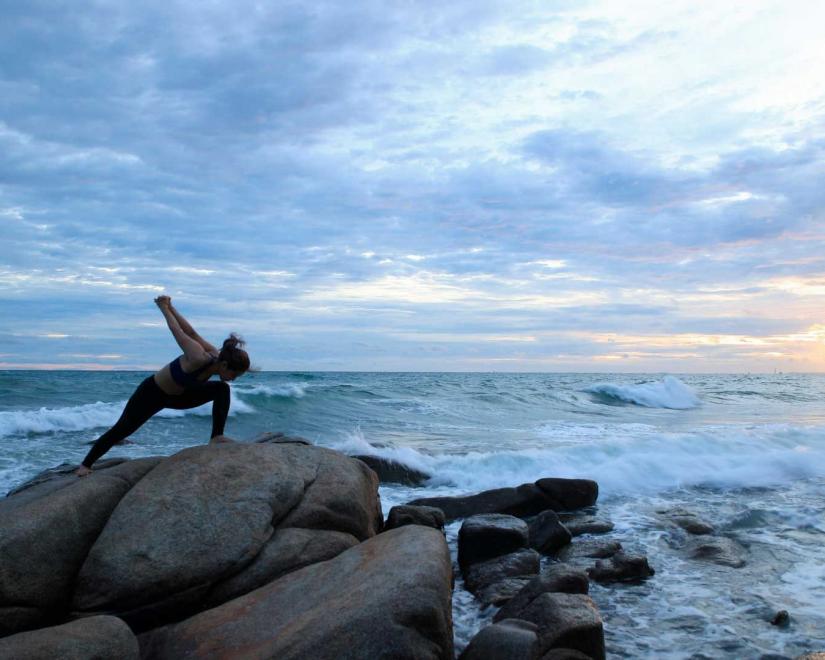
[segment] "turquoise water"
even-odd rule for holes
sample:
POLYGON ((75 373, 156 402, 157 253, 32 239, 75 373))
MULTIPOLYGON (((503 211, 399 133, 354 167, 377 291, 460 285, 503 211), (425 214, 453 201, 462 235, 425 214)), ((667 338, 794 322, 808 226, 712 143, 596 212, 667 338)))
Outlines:
MULTIPOLYGON (((764 653, 794 654, 825 647, 825 515, 825 377, 818 375, 710 375, 371 373, 251 373, 235 383, 227 434, 244 440, 266 430, 296 434, 349 453, 373 453, 401 460, 433 475, 424 488, 381 487, 384 508, 414 497, 475 492, 552 476, 594 478, 600 483, 599 514, 612 518, 617 526, 611 537, 648 556, 657 576, 644 585, 592 591, 604 615, 609 652, 619 657, 757 657, 764 653), (686 560, 681 537, 662 523, 657 510, 677 506, 692 509, 748 548, 749 562, 743 570, 686 560), (793 625, 781 631, 764 621, 770 612, 789 609, 793 625)), ((127 398, 146 374, 135 372, 46 372, 0 371, 0 490, 7 490, 40 470, 66 461, 78 464, 95 438, 117 419, 127 398)), ((170 453, 209 440, 210 409, 162 412, 131 437, 135 444, 116 447, 108 455, 132 457, 170 453)), ((455 604, 456 634, 459 648, 492 612, 481 612, 459 584, 455 604)))

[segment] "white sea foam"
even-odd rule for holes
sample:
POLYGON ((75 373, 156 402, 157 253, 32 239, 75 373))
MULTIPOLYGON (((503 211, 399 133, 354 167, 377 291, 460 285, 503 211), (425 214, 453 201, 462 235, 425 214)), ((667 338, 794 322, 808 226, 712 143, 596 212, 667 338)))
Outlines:
POLYGON ((42 408, 34 410, 16 410, 0 412, 0 438, 5 437, 61 431, 80 431, 100 427, 111 426, 119 418, 126 401, 110 403, 98 402, 77 406, 54 408, 42 408))
POLYGON ((250 386, 236 386, 235 388, 240 395, 263 395, 275 397, 290 398, 301 398, 305 396, 308 384, 303 383, 286 383, 275 385, 268 385, 258 384, 250 386))
POLYGON ((701 404, 700 400, 694 391, 677 378, 672 376, 666 376, 660 381, 631 385, 622 385, 611 383, 602 383, 591 386, 585 389, 586 392, 602 395, 626 402, 653 408, 684 409, 694 408, 701 404))
MULTIPOLYGON (((108 403, 98 402, 76 406, 22 410, 0 411, 0 438, 37 434, 60 432, 74 432, 109 427, 117 421, 125 406, 126 400, 108 403)), ((210 416, 212 411, 212 404, 208 403, 202 406, 186 410, 165 409, 159 412, 157 416, 167 418, 175 418, 187 415, 210 416)), ((230 415, 256 412, 254 408, 237 397, 233 389, 231 391, 230 415)))
POLYGON ((470 493, 509 485, 513 486, 550 476, 595 479, 603 494, 652 493, 693 486, 708 486, 730 488, 785 484, 801 479, 825 476, 825 427, 773 427, 714 427, 695 432, 665 433, 653 430, 633 436, 608 436, 597 442, 558 443, 554 448, 456 454, 425 455, 410 448, 375 448, 359 432, 354 433, 338 447, 350 453, 368 453, 394 459, 433 475, 427 492, 442 494, 470 493))

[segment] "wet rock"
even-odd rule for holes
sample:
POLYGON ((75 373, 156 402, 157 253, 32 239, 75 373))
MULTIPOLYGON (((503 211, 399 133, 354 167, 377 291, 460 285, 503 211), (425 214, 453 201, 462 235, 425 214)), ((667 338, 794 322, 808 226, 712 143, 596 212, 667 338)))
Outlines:
POLYGON ((517 620, 507 619, 498 623, 490 625, 484 628, 473 638, 460 656, 458 660, 536 660, 538 651, 538 645, 537 626, 529 622, 517 620))
POLYGON ((565 526, 573 537, 580 536, 586 534, 602 534, 610 532, 614 529, 614 525, 611 521, 592 517, 574 517, 568 520, 562 520, 565 526))
POLYGON ((570 532, 564 524, 560 522, 558 515, 554 511, 548 510, 537 515, 529 524, 529 545, 543 554, 552 554, 570 543, 572 537, 570 532))
POLYGON ((378 476, 381 483, 397 483, 412 486, 419 486, 429 479, 431 475, 393 460, 376 456, 364 455, 353 456, 353 457, 367 464, 378 476))
POLYGON ((230 597, 239 591, 257 587, 279 574, 303 566, 306 559, 299 546, 311 547, 315 557, 328 558, 354 541, 361 541, 376 534, 382 523, 375 474, 360 462, 326 448, 289 443, 259 444, 234 443, 192 447, 164 460, 123 497, 90 550, 77 578, 72 607, 77 613, 116 612, 135 629, 144 630, 184 616, 217 599, 219 594, 230 597), (319 534, 315 539, 296 533, 276 536, 275 531, 295 528, 319 534))
POLYGON ((79 478, 73 474, 76 465, 43 473, 0 501, 0 636, 58 622, 66 616, 76 576, 95 541, 115 508, 133 485, 137 483, 160 462, 161 458, 146 458, 125 462, 117 459, 105 462, 86 478, 79 478))
POLYGON ((592 660, 590 656, 577 650, 565 648, 555 648, 542 655, 540 660, 592 660))
POLYGON ((780 627, 787 627, 790 623, 790 616, 788 610, 781 610, 776 613, 771 621, 772 625, 780 627))
POLYGON ((709 561, 717 564, 734 568, 742 568, 746 563, 747 550, 733 539, 726 537, 714 537, 706 538, 695 538, 687 546, 688 553, 691 558, 705 561, 709 561))
POLYGON ((598 485, 591 480, 546 478, 531 484, 523 484, 514 488, 499 488, 468 496, 424 498, 411 501, 409 504, 434 506, 442 509, 448 521, 473 515, 487 513, 500 513, 523 517, 533 516, 547 509, 562 511, 589 506, 595 503, 598 495, 598 485))
POLYGON ((284 444, 299 444, 309 446, 313 444, 312 442, 299 436, 288 436, 280 432, 264 432, 255 437, 251 442, 262 444, 266 443, 271 444, 279 443, 284 444))
POLYGON ((573 649, 581 652, 595 660, 604 660, 605 656, 603 625, 598 610, 588 595, 544 592, 537 597, 521 612, 519 618, 535 623, 538 627, 539 643, 539 653, 543 655, 555 648, 573 649))
POLYGON ((527 546, 528 538, 528 525, 522 520, 513 516, 501 514, 482 514, 469 517, 463 523, 459 531, 458 540, 458 562, 463 570, 472 564, 510 553, 527 546))
POLYGON ((139 660, 139 648, 137 639, 127 625, 119 618, 108 616, 96 616, 82 619, 65 624, 16 634, 0 639, 0 658, 19 660, 139 660))
POLYGON ((479 514, 494 513, 507 514, 517 516, 525 516, 534 515, 550 507, 550 502, 540 489, 533 484, 524 484, 515 488, 503 488, 485 491, 474 495, 451 497, 437 497, 416 499, 407 504, 432 506, 442 509, 448 521, 479 514))
POLYGON ((812 653, 808 653, 797 657, 795 660, 825 660, 825 652, 814 652, 812 653))
POLYGON ((693 512, 682 509, 675 509, 668 511, 660 511, 670 522, 693 535, 705 535, 714 534, 714 526, 701 519, 693 512))
POLYGON ((484 607, 492 605, 498 607, 503 606, 524 588, 533 578, 529 577, 516 577, 512 578, 506 578, 485 587, 478 591, 475 595, 484 607))
POLYGON ((590 568, 587 572, 590 578, 601 583, 641 581, 655 574, 654 570, 649 565, 647 557, 640 555, 628 555, 620 551, 607 559, 597 561, 594 567, 590 568))
POLYGON ((435 507, 421 506, 399 505, 391 508, 385 526, 385 531, 406 525, 416 524, 443 530, 445 523, 445 517, 443 511, 435 507))
POLYGON ((551 502, 550 508, 556 511, 569 511, 590 506, 596 503, 598 496, 598 485, 595 481, 582 479, 543 478, 534 483, 542 490, 551 502))
POLYGON ((472 564, 463 572, 465 583, 469 591, 475 594, 479 592, 484 588, 508 578, 538 575, 540 568, 540 555, 532 549, 522 549, 515 552, 482 562, 472 564))
POLYGON ((341 553, 359 543, 359 539, 345 532, 296 528, 285 528, 276 530, 251 563, 241 572, 215 585, 202 600, 197 609, 205 609, 214 607, 251 591, 274 580, 287 573, 312 564, 334 558, 341 553))
POLYGON ((564 547, 558 554, 559 559, 564 562, 592 558, 597 558, 602 559, 611 557, 622 549, 621 543, 616 541, 607 541, 596 539, 589 539, 585 540, 577 540, 576 542, 564 547))
POLYGON ((494 617, 494 622, 509 618, 521 618, 521 613, 537 598, 544 593, 572 593, 587 594, 589 590, 589 581, 587 575, 582 571, 563 564, 556 564, 547 568, 539 575, 529 580, 522 589, 509 600, 494 617))
POLYGON ((451 589, 452 571, 450 556, 443 533, 412 524, 380 534, 342 553, 333 559, 295 571, 248 594, 186 620, 145 633, 139 637, 142 657, 157 660, 186 660, 198 658, 235 657, 277 658, 281 660, 301 660, 307 658, 397 658, 401 660, 452 659, 451 589))

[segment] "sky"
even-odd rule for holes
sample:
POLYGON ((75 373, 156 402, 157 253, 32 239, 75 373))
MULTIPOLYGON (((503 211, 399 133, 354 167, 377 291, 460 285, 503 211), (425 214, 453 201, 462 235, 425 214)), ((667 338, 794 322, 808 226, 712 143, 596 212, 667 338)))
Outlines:
POLYGON ((253 364, 264 370, 707 372, 825 371, 825 39, 825 4, 820 1, 627 2, 362 0, 253 2, 247 0, 90 2, 0 0, 0 368, 155 369, 179 352, 152 298, 166 293, 197 330, 215 344, 233 330, 246 337, 253 364))

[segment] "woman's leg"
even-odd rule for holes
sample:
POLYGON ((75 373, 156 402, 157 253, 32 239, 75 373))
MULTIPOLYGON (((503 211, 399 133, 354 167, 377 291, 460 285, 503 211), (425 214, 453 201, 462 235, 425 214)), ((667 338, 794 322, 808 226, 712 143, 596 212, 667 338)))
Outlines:
POLYGON ((168 394, 164 400, 164 407, 179 409, 188 409, 197 407, 211 401, 213 402, 212 411, 212 437, 223 435, 224 429, 230 406, 230 389, 228 384, 222 381, 209 381, 188 389, 183 394, 174 396, 168 394))
POLYGON ((91 468, 92 464, 107 452, 116 443, 132 434, 163 407, 162 397, 163 393, 154 381, 153 376, 146 378, 129 399, 121 416, 114 426, 98 438, 82 463, 84 467, 91 468))

